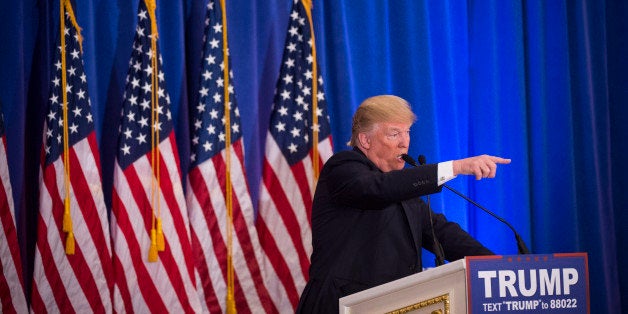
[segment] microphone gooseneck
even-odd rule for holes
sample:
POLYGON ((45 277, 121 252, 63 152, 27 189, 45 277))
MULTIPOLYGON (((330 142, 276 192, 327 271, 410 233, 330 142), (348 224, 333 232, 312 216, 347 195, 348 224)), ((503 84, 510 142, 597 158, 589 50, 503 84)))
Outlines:
POLYGON ((443 186, 456 194, 487 213, 503 223, 507 226, 513 231, 515 238, 517 242, 518 252, 520 254, 531 254, 525 243, 514 227, 508 222, 504 219, 496 214, 485 208, 476 202, 464 195, 460 192, 456 190, 445 184, 443 186))
MULTIPOLYGON (((515 228, 508 222, 504 219, 471 199, 460 192, 456 190, 445 184, 443 184, 444 187, 453 192, 457 195, 474 205, 495 218, 503 223, 511 229, 514 234, 517 244, 519 254, 530 254, 529 250, 522 238, 517 232, 515 228)), ((402 159, 407 162, 407 163, 416 167, 416 163, 412 157, 404 154, 405 156, 402 155, 402 159)), ((426 159, 424 155, 419 155, 418 159, 420 164, 423 165, 426 163, 426 159)))

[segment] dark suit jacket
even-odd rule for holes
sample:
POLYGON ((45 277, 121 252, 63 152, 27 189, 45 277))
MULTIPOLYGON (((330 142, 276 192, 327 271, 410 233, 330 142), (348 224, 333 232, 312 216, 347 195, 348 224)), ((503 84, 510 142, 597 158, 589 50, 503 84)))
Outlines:
MULTIPOLYGON (((337 313, 339 297, 341 297, 422 271, 421 256, 421 247, 432 250, 433 239, 430 226, 429 209, 419 196, 439 192, 442 188, 437 186, 437 164, 383 173, 358 149, 334 154, 324 165, 317 185, 312 208, 312 231, 313 251, 309 273, 310 278, 301 296, 297 313, 337 313)), ((468 255, 485 255, 493 253, 461 229, 457 223, 448 222, 443 215, 432 213, 436 236, 442 244, 447 260, 456 260, 468 255)))

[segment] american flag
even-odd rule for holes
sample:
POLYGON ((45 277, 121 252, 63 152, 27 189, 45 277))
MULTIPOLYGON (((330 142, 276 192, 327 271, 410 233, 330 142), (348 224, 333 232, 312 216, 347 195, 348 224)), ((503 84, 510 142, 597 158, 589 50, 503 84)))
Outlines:
POLYGON ((207 6, 202 67, 198 103, 190 106, 191 118, 191 166, 188 176, 187 202, 190 214, 193 250, 200 279, 197 284, 204 312, 217 313, 226 312, 226 299, 228 280, 228 232, 232 233, 231 252, 234 278, 233 282, 235 306, 239 313, 262 312, 278 312, 269 295, 260 267, 263 258, 254 224, 254 210, 250 196, 244 168, 244 154, 240 118, 235 96, 231 70, 229 73, 230 78, 226 82, 224 75, 228 65, 223 54, 223 35, 226 30, 220 3, 214 0, 210 0, 207 6), (226 128, 225 91, 226 86, 229 94, 229 128, 226 128), (227 228, 228 212, 226 198, 231 196, 232 228, 227 228), (226 189, 226 171, 230 172, 231 193, 226 189), (227 160, 226 133, 230 132, 229 160, 227 160))
POLYGON ((190 239, 187 210, 180 176, 179 161, 170 109, 170 102, 162 70, 162 62, 158 46, 154 2, 151 10, 147 10, 147 6, 144 1, 139 1, 138 20, 127 76, 118 140, 117 155, 114 167, 114 186, 112 198, 112 238, 114 249, 115 286, 113 296, 114 312, 162 313, 167 312, 182 313, 197 312, 201 310, 195 284, 195 270, 190 239), (159 241, 159 233, 163 234, 163 242, 159 241))
POLYGON ((28 310, 24 293, 21 261, 15 220, 14 211, 14 206, 10 181, 7 156, 7 148, 3 117, 2 114, 2 106, 0 103, 0 214, 0 270, 2 270, 0 277, 0 312, 5 313, 26 313, 28 310))
POLYGON ((102 191, 99 154, 83 62, 80 32, 69 1, 64 1, 63 35, 59 39, 53 63, 54 73, 50 88, 48 107, 43 130, 44 141, 41 153, 41 166, 39 178, 39 209, 31 304, 33 312, 108 312, 112 311, 110 290, 113 283, 111 252, 108 219, 102 191), (64 229, 64 213, 69 210, 70 226, 64 229), (70 248, 74 242, 74 253, 70 248))
POLYGON ((311 240, 311 206, 316 180, 316 164, 320 166, 332 155, 332 148, 329 121, 323 89, 323 79, 315 65, 316 58, 312 51, 314 46, 309 9, 300 1, 294 1, 286 41, 279 78, 276 87, 270 124, 267 135, 263 168, 263 183, 260 188, 259 215, 256 224, 261 244, 271 263, 266 269, 270 276, 278 278, 274 286, 269 287, 272 297, 284 296, 279 307, 282 312, 295 309, 301 292, 308 278, 309 260, 312 251, 311 240), (312 117, 315 112, 318 123, 312 117), (317 102, 315 108, 314 98, 317 102))

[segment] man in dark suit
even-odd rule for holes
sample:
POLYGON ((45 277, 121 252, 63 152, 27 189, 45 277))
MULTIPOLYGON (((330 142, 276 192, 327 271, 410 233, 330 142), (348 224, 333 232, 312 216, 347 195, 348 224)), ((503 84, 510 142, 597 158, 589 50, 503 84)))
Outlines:
POLYGON ((384 95, 369 98, 362 103, 353 117, 352 136, 349 144, 354 149, 337 153, 328 160, 322 169, 314 197, 312 212, 312 233, 313 251, 309 273, 310 278, 301 296, 297 313, 334 313, 338 311, 338 301, 341 297, 422 271, 421 248, 433 251, 433 233, 439 239, 447 260, 456 260, 468 255, 488 255, 493 253, 454 223, 447 221, 443 215, 433 213, 418 196, 440 192, 442 184, 458 175, 475 175, 477 179, 495 177, 497 164, 510 163, 509 159, 485 155, 406 169, 400 155, 408 153, 409 129, 416 119, 408 103, 397 96, 384 95))

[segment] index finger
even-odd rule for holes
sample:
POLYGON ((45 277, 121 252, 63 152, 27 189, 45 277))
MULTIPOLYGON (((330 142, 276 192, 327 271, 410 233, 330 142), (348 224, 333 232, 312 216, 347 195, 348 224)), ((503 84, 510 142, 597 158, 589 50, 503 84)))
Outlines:
POLYGON ((511 159, 504 158, 493 156, 491 156, 492 161, 499 164, 507 164, 511 163, 511 159))

